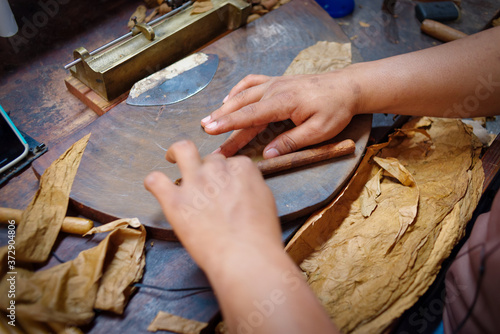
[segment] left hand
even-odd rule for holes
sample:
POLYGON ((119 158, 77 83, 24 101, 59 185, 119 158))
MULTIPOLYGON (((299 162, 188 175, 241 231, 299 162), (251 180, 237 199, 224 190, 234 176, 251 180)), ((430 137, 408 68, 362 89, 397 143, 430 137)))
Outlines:
POLYGON ((265 159, 293 152, 303 147, 319 143, 332 138, 344 129, 358 110, 359 96, 359 88, 353 78, 351 71, 347 69, 316 75, 303 75, 276 77, 270 77, 262 75, 249 75, 237 84, 231 91, 221 107, 202 120, 201 124, 207 133, 214 135, 235 130, 227 140, 221 146, 219 152, 229 157, 234 154, 267 127, 269 123, 290 119, 297 126, 277 136, 264 150, 263 155, 265 159))

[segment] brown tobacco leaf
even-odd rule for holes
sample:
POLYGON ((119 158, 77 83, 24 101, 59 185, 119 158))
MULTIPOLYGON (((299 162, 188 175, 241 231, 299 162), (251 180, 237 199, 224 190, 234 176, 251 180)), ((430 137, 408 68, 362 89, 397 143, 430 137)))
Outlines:
POLYGON ((147 23, 148 23, 153 20, 158 13, 159 13, 159 8, 155 8, 145 19, 144 22, 147 23))
POLYGON ((162 3, 158 8, 160 16, 168 13, 172 11, 172 8, 166 3, 162 3))
POLYGON ((278 2, 278 0, 262 0, 260 4, 268 10, 271 10, 278 2))
POLYGON ((360 197, 361 212, 364 217, 369 217, 377 205, 377 200, 376 202, 377 197, 381 194, 380 184, 382 176, 383 169, 380 169, 366 184, 360 197))
MULTIPOLYGON (((98 246, 81 252, 75 259, 45 270, 33 272, 18 268, 16 278, 16 315, 37 321, 46 322, 53 322, 74 325, 82 325, 91 321, 94 315, 93 308, 122 313, 126 302, 132 291, 131 285, 141 278, 145 262, 144 253, 144 246, 146 234, 145 228, 133 220, 121 220, 119 224, 111 223, 114 228, 98 246), (133 226, 138 226, 138 229, 128 228, 129 223, 133 226)), ((4 279, 0 284, 0 293, 6 296, 9 288, 8 282, 4 279)), ((5 309, 7 300, 3 297, 0 301, 0 306, 5 309)), ((110 230, 105 227, 101 230, 110 230)))
POLYGON ((7 318, 7 315, 0 312, 0 333, 11 334, 79 334, 83 334, 83 332, 78 328, 55 323, 50 323, 48 324, 16 316, 15 321, 15 326, 8 324, 9 318, 7 318))
POLYGON ((331 204, 310 218, 287 246, 287 252, 298 262, 310 255, 300 266, 307 275, 309 284, 341 331, 348 333, 383 333, 406 310, 411 307, 433 282, 443 262, 463 235, 466 227, 481 194, 484 175, 479 157, 481 145, 468 126, 457 120, 430 118, 414 119, 391 137, 389 142, 370 147, 355 174, 346 188, 331 204), (391 172, 385 174, 380 184, 381 193, 376 199, 377 206, 369 216, 362 215, 361 198, 366 184, 380 171, 379 164, 391 172), (418 215, 414 216, 415 192, 418 185, 418 215), (410 222, 407 226, 401 225, 401 221, 410 222), (395 244, 395 235, 399 240, 395 244))
POLYGON ((155 332, 159 330, 169 331, 177 333, 186 334, 197 334, 201 332, 209 323, 200 322, 195 320, 188 319, 165 312, 159 311, 158 313, 147 329, 149 331, 155 332))
MULTIPOLYGON (((120 231, 119 241, 121 244, 117 247, 113 246, 114 255, 111 258, 109 249, 106 254, 106 262, 103 269, 103 274, 100 282, 96 300, 94 306, 97 309, 111 311, 118 314, 122 314, 126 303, 133 290, 132 284, 139 281, 142 276, 145 263, 144 248, 146 237, 146 231, 137 218, 128 220, 122 219, 120 224, 112 228, 120 231), (126 228, 129 225, 137 229, 126 228)), ((107 231, 104 228, 103 232, 107 231)))
POLYGON ((114 221, 97 227, 93 227, 93 228, 83 235, 84 236, 92 235, 98 233, 103 233, 108 232, 114 230, 119 227, 126 226, 124 227, 129 226, 135 228, 139 228, 141 225, 140 221, 136 218, 132 218, 130 219, 124 218, 126 219, 119 219, 114 221))
POLYGON ((411 192, 403 199, 399 196, 398 201, 398 220, 400 224, 400 228, 394 239, 394 242, 391 247, 400 240, 402 236, 413 222, 417 214, 417 211, 419 199, 419 190, 413 177, 409 171, 395 158, 390 157, 385 159, 375 156, 372 159, 391 176, 395 178, 403 185, 410 188, 411 192))
POLYGON ((210 1, 212 0, 197 0, 192 6, 192 8, 191 15, 200 14, 208 11, 212 9, 213 9, 213 3, 210 1))
POLYGON ((131 29, 135 26, 136 22, 138 23, 142 23, 145 21, 146 17, 147 10, 146 6, 140 4, 131 16, 127 24, 128 28, 131 29), (135 23, 134 21, 135 18, 135 23))
POLYGON ((5 315, 1 314, 0 321, 0 333, 6 333, 15 334, 13 333, 24 334, 28 333, 31 334, 84 334, 79 328, 56 323, 46 323, 34 321, 34 320, 16 316, 15 321, 15 326, 10 325, 6 322, 2 322, 3 318, 10 320, 5 315))
POLYGON ((301 51, 295 58, 285 72, 284 75, 313 74, 317 74, 332 71, 337 69, 341 69, 351 64, 351 43, 341 43, 321 41, 314 45, 301 51))
POLYGON ((48 323, 48 326, 57 334, 83 334, 83 333, 78 327, 70 326, 58 323, 48 323))
POLYGON ((67 151, 51 164, 41 177, 39 188, 32 201, 24 212, 21 219, 22 223, 18 227, 16 233, 16 260, 22 262, 42 262, 46 261, 48 257, 59 232, 66 214, 71 187, 83 154, 90 136, 90 134, 88 134, 70 147, 67 151))

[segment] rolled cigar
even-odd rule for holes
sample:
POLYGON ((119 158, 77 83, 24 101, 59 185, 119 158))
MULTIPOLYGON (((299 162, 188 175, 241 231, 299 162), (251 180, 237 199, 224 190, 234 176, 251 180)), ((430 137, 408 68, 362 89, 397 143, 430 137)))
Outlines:
POLYGON ((452 28, 446 25, 436 21, 428 19, 425 19, 421 25, 421 31, 435 38, 444 42, 448 42, 468 36, 468 35, 462 32, 452 28))
POLYGON ((296 152, 260 161, 256 165, 263 175, 265 175, 298 167, 329 159, 346 155, 351 154, 355 151, 355 143, 350 139, 348 139, 343 141, 325 145, 319 147, 296 152))
MULTIPOLYGON (((339 142, 325 145, 319 147, 296 152, 260 161, 256 163, 257 167, 261 171, 262 175, 266 175, 285 170, 310 164, 337 157, 343 156, 354 153, 355 149, 355 145, 354 141, 350 139, 339 142)), ((175 185, 180 186, 182 182, 182 177, 174 181, 175 185)))
MULTIPOLYGON (((89 231, 93 226, 93 222, 87 219, 76 217, 65 217, 61 229, 63 232, 82 235, 89 231)), ((0 208, 0 223, 6 224, 13 219, 16 223, 16 224, 20 222, 23 212, 22 210, 7 208, 0 208)))

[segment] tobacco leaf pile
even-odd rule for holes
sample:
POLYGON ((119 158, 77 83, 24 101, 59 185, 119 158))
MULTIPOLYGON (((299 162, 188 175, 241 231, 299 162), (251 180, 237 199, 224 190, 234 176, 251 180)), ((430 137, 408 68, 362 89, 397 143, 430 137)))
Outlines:
POLYGON ((304 259, 300 266, 306 275, 308 283, 340 330, 347 333, 381 333, 387 330, 404 311, 411 307, 433 282, 443 262, 463 235, 481 194, 484 175, 479 155, 482 145, 473 134, 470 128, 459 120, 432 118, 419 118, 411 121, 390 137, 390 142, 369 147, 365 156, 354 176, 342 194, 327 207, 311 217, 286 249, 299 264, 304 259))

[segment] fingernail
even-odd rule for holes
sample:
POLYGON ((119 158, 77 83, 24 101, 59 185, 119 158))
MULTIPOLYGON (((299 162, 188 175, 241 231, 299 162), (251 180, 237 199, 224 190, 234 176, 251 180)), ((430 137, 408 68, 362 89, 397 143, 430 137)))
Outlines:
POLYGON ((229 95, 227 95, 223 100, 223 104, 226 103, 229 97, 229 95))
POLYGON ((212 130, 216 128, 217 126, 217 121, 214 121, 210 123, 205 126, 205 129, 212 130))
POLYGON ((201 120, 201 123, 205 124, 209 122, 211 118, 211 115, 210 115, 206 117, 201 120))
POLYGON ((264 152, 264 157, 267 159, 276 157, 280 155, 277 149, 273 148, 270 148, 264 152))
POLYGON ((212 154, 216 154, 221 152, 221 148, 220 147, 218 148, 211 153, 212 154))

